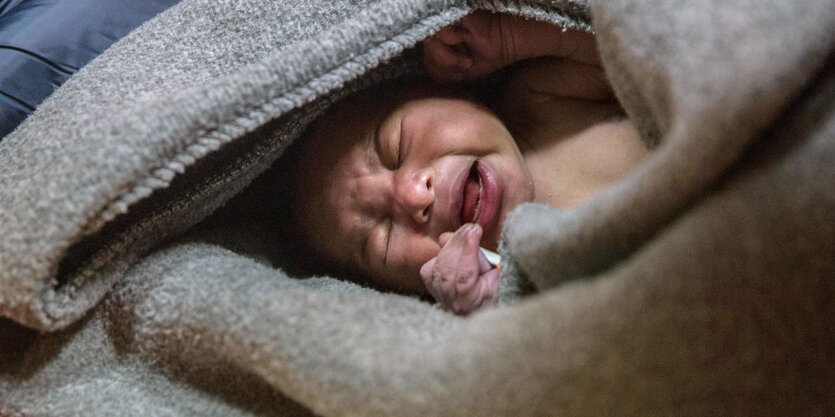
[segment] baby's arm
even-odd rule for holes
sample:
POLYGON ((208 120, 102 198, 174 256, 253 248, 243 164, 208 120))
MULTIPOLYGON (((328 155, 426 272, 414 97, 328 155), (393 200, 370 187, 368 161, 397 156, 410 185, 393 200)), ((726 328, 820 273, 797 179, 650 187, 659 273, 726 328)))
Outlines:
POLYGON ((483 306, 495 304, 500 278, 499 270, 490 264, 479 248, 482 231, 481 227, 475 224, 466 224, 453 233, 445 233, 440 237, 441 250, 438 256, 425 263, 420 271, 421 278, 430 293, 444 310, 460 315, 466 315, 483 306))

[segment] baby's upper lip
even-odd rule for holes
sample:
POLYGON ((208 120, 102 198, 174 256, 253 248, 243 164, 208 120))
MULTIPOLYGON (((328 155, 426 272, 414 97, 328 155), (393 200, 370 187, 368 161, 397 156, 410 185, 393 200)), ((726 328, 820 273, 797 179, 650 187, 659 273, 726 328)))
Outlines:
POLYGON ((460 215, 463 204, 464 190, 465 185, 472 167, 477 162, 474 160, 469 164, 463 164, 453 181, 449 190, 449 200, 447 216, 448 216, 447 222, 449 225, 449 231, 457 231, 461 226, 461 217, 460 215))

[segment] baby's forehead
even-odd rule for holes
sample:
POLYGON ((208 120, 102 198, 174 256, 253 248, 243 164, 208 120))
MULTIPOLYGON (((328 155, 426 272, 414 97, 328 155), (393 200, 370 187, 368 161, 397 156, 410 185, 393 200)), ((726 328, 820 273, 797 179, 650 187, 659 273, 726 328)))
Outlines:
POLYGON ((331 119, 335 116, 349 116, 353 118, 369 119, 377 116, 378 112, 385 111, 390 111, 394 108, 407 102, 421 100, 429 98, 460 98, 473 99, 472 95, 460 86, 448 84, 440 84, 427 78, 419 77, 411 77, 409 78, 399 79, 373 86, 353 94, 333 104, 318 121, 331 119))
POLYGON ((372 135, 376 124, 397 109, 414 103, 435 99, 439 100, 453 98, 475 101, 466 91, 450 86, 442 86, 432 83, 419 84, 415 82, 406 82, 388 85, 356 94, 336 103, 312 123, 300 140, 305 142, 305 156, 310 159, 320 159, 329 155, 339 155, 360 144, 372 135))

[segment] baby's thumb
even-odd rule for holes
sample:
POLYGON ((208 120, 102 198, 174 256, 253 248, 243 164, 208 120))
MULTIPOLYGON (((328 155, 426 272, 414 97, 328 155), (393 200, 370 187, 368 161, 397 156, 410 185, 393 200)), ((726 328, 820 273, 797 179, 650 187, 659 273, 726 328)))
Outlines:
POLYGON ((455 234, 452 232, 443 232, 439 237, 439 244, 442 249, 448 242, 452 237, 455 234))

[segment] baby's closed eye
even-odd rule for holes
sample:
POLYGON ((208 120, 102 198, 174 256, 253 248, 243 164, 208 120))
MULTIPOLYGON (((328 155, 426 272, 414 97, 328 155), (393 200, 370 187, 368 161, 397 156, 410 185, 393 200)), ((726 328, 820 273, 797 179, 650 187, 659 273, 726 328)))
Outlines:
POLYGON ((389 256, 391 240, 391 234, 393 223, 391 217, 386 217, 381 219, 368 229, 364 247, 362 248, 365 253, 364 259, 364 263, 369 266, 376 264, 386 266, 390 260, 389 256))
POLYGON ((384 166, 390 169, 395 170, 399 168, 402 162, 401 148, 402 142, 402 117, 386 117, 377 125, 374 135, 374 142, 378 155, 384 166))
POLYGON ((392 232, 393 226, 393 220, 390 216, 386 220, 384 225, 385 229, 384 245, 383 254, 383 259, 382 261, 383 265, 387 265, 388 261, 391 243, 392 232))

